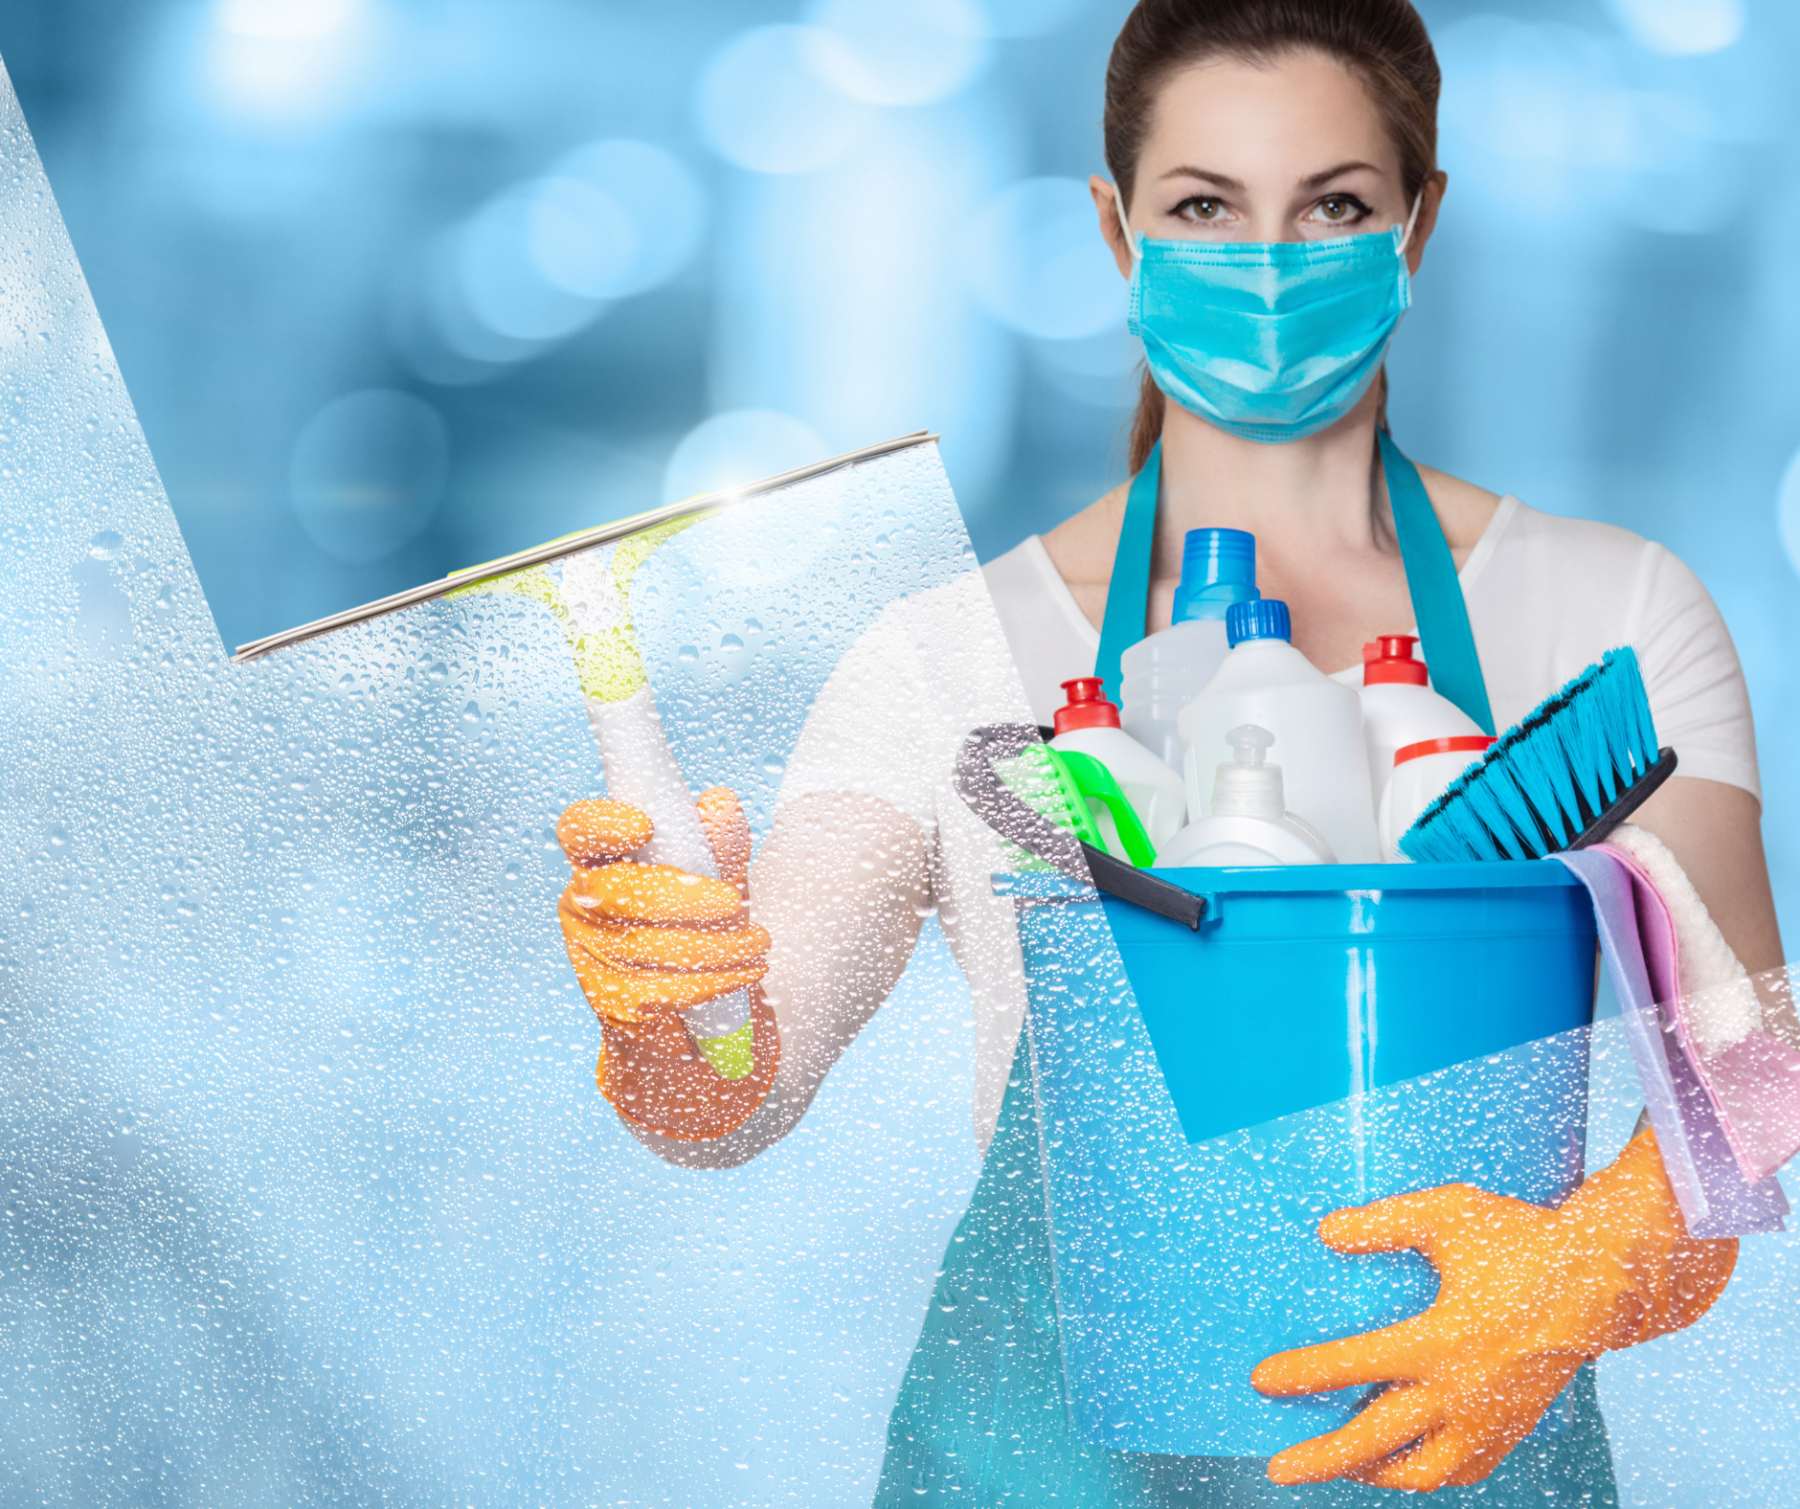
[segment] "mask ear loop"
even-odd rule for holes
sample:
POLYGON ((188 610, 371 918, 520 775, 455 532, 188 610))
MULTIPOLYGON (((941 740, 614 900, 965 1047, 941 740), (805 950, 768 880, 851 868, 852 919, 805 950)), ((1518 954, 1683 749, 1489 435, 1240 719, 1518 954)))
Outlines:
POLYGON ((1134 272, 1141 257, 1141 251, 1138 237, 1133 233, 1129 225, 1120 189, 1115 182, 1112 188, 1121 231, 1125 237, 1131 250, 1134 272))
POLYGON ((1396 255, 1403 257, 1409 244, 1422 206, 1423 194, 1422 186, 1412 207, 1401 238, 1396 249, 1396 255))

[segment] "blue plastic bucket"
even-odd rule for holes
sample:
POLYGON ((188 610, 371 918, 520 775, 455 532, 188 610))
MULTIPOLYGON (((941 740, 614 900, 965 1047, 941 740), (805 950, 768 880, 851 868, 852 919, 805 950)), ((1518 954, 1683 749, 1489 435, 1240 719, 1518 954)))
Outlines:
POLYGON ((1437 1279, 1417 1254, 1343 1258, 1317 1241, 1317 1219, 1332 1209, 1461 1179, 1532 1201, 1553 1201, 1580 1179, 1597 938, 1586 890, 1559 862, 1449 866, 1347 866, 1156 872, 1208 899, 1199 932, 1050 874, 996 878, 1018 903, 1062 1342, 1072 1414, 1087 1439, 1116 1450, 1193 1455, 1267 1455, 1347 1421, 1364 1391, 1271 1401, 1249 1387, 1249 1371, 1266 1355, 1404 1320, 1431 1303, 1437 1279))

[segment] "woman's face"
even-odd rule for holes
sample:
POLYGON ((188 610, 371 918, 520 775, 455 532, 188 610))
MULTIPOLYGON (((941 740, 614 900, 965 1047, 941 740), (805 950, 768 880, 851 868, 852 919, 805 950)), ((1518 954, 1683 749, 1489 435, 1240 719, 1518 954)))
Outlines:
MULTIPOLYGON (((1406 220, 1412 208, 1402 183, 1399 157, 1363 82, 1343 65, 1317 52, 1304 50, 1262 66, 1234 58, 1215 58, 1180 71, 1165 84, 1156 101, 1134 183, 1126 187, 1131 230, 1154 239, 1292 242, 1385 230, 1406 220)), ((1130 274, 1130 245, 1121 233, 1111 184, 1096 176, 1090 182, 1103 227, 1123 273, 1130 274)), ((1407 254, 1414 272, 1443 191, 1441 177, 1428 185, 1407 254)))

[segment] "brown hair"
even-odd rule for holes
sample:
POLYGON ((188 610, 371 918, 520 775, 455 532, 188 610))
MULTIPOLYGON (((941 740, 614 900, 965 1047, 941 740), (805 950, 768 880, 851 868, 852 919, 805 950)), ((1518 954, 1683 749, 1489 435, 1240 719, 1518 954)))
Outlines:
MULTIPOLYGON (((1139 0, 1115 41, 1106 73, 1104 136, 1106 162, 1128 207, 1132 199, 1135 174, 1158 94, 1173 72, 1221 53, 1261 64, 1295 50, 1315 50, 1341 62, 1365 81, 1400 158, 1404 190, 1409 204, 1436 170, 1437 108, 1441 74, 1425 25, 1409 0, 1139 0)), ((1129 471, 1137 473, 1161 433, 1166 399, 1146 369, 1130 436, 1129 471)), ((1385 405, 1385 369, 1379 379, 1385 405)))

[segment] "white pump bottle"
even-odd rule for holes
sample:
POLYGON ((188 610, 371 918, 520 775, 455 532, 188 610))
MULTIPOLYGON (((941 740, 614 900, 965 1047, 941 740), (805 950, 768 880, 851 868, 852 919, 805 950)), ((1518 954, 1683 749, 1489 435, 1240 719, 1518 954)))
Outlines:
POLYGON ((1262 866, 1334 863, 1330 844, 1312 826, 1285 809, 1281 766, 1264 763, 1266 753, 1275 741, 1270 732, 1253 724, 1233 728, 1226 737, 1234 752, 1234 762, 1217 765, 1210 814, 1181 829, 1158 854, 1156 867, 1262 866))

